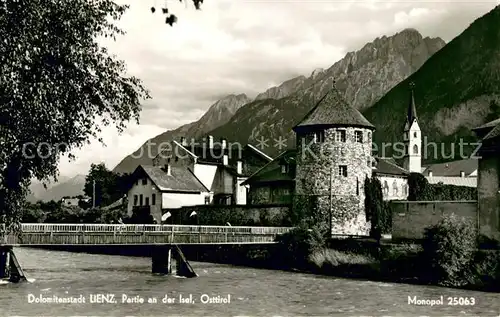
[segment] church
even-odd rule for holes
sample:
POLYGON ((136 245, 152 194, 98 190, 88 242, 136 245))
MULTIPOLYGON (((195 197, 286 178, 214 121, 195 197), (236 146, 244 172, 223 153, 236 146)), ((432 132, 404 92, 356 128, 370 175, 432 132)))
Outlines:
POLYGON ((249 177, 242 185, 248 185, 248 203, 253 205, 290 204, 296 207, 297 201, 314 199, 315 210, 323 214, 330 214, 332 225, 332 234, 353 235, 367 235, 370 229, 365 217, 364 206, 364 180, 374 174, 380 181, 382 185, 384 200, 406 200, 408 196, 408 187, 407 178, 410 173, 423 173, 431 183, 441 182, 448 184, 451 177, 456 183, 456 178, 468 179, 473 177, 474 172, 461 161, 447 163, 444 168, 437 164, 422 167, 422 133, 419 125, 412 85, 410 92, 407 115, 402 131, 405 150, 402 167, 392 158, 374 156, 372 152, 372 135, 375 128, 359 111, 348 104, 335 87, 326 94, 293 129, 296 135, 296 149, 285 151, 249 177), (457 178, 449 171, 463 168, 457 178), (335 219, 340 213, 342 219, 335 219), (331 214, 332 207, 337 211, 331 214))

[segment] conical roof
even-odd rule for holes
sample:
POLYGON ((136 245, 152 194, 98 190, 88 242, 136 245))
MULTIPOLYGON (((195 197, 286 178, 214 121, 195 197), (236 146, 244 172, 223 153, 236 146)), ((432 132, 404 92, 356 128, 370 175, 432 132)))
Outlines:
POLYGON ((318 102, 293 129, 295 131, 299 130, 303 128, 318 126, 344 126, 363 127, 371 129, 376 129, 358 110, 349 105, 341 95, 339 91, 334 87, 318 102))

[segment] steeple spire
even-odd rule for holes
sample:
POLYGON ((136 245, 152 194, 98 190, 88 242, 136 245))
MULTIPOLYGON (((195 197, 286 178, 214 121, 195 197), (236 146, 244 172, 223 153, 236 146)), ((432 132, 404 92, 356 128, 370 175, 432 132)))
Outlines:
POLYGON ((411 125, 413 123, 414 119, 418 119, 416 111, 416 109, 414 97, 414 90, 415 84, 414 82, 410 82, 410 98, 408 107, 407 120, 409 125, 411 125))

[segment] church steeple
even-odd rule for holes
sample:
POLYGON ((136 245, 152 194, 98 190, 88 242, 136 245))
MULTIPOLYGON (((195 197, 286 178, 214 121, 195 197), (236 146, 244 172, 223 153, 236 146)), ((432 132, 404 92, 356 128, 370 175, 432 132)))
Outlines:
POLYGON ((415 102, 414 93, 414 87, 415 85, 412 81, 410 84, 410 97, 408 107, 407 116, 405 124, 403 140, 405 147, 404 168, 410 172, 419 173, 421 172, 422 148, 422 137, 420 128, 418 122, 415 102))
POLYGON ((410 85, 410 98, 408 106, 407 117, 407 123, 408 123, 410 127, 414 120, 418 119, 416 109, 414 97, 414 89, 415 85, 414 82, 411 82, 410 85))

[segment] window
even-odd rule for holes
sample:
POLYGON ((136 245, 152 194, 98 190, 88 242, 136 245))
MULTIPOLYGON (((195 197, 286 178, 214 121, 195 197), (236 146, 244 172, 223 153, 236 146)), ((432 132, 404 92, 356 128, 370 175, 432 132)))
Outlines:
POLYGON ((323 143, 325 140, 325 136, 324 131, 317 131, 318 132, 315 132, 314 136, 316 144, 317 143, 323 143))
POLYGON ((414 132, 414 138, 417 138, 418 134, 417 132, 414 132))
POLYGON ((363 135, 362 131, 355 131, 355 139, 357 143, 363 143, 363 135))
POLYGON ((371 159, 368 159, 367 161, 367 165, 368 167, 372 167, 372 164, 371 159))
POLYGON ((418 154, 418 147, 419 146, 415 145, 413 147, 413 154, 418 154))
POLYGON ((139 206, 143 206, 143 196, 144 195, 140 194, 139 199, 139 206))
POLYGON ((171 158, 169 156, 167 159, 167 163, 170 163, 171 162, 171 158))
POLYGON ((407 189, 406 184, 402 184, 402 191, 403 195, 405 195, 406 197, 407 193, 407 189))
POLYGON ((145 179, 142 179, 142 185, 147 185, 148 181, 147 183, 147 178, 143 178, 145 179))
POLYGON ((134 195, 134 206, 137 206, 138 200, 138 196, 136 195, 134 195))
POLYGON ((282 165, 281 168, 281 170, 282 174, 288 173, 287 172, 287 166, 286 165, 282 165))
POLYGON ((175 162, 178 162, 179 158, 177 155, 175 158, 175 162))
POLYGON ((340 176, 347 177, 347 166, 345 165, 340 165, 338 169, 338 175, 340 176))
POLYGON ((367 135, 368 139, 372 138, 371 137, 371 132, 368 132, 367 135))
POLYGON ((206 196, 204 197, 205 203, 206 204, 210 204, 210 196, 206 196))
POLYGON ((145 197, 145 205, 148 206, 149 206, 149 197, 145 197))
POLYGON ((156 203, 156 194, 152 194, 152 205, 155 205, 156 203))
POLYGON ((398 195, 398 188, 396 180, 394 180, 393 183, 393 195, 396 196, 398 195))
POLYGON ((356 195, 359 195, 359 178, 356 178, 356 195))
POLYGON ((336 142, 346 142, 346 131, 344 130, 337 130, 335 134, 335 138, 336 142))
POLYGON ((139 179, 136 180, 136 185, 139 185, 139 179))

